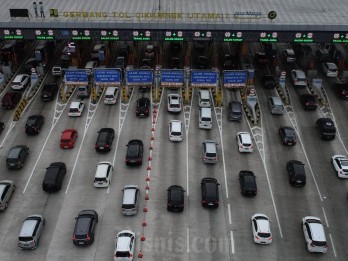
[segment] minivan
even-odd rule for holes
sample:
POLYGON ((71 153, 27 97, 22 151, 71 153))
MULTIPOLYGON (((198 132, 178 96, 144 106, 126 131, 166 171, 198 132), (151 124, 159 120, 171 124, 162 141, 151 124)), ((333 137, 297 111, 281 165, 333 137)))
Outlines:
POLYGON ((199 109, 199 128, 204 129, 212 129, 212 117, 211 108, 209 107, 203 107, 199 109))
POLYGON ((91 89, 89 85, 85 86, 79 86, 77 90, 77 94, 79 98, 85 98, 90 96, 90 89, 91 89))
POLYGON ((198 91, 199 107, 210 107, 210 92, 207 90, 200 90, 198 91))
POLYGON ((279 115, 284 114, 284 109, 283 102, 281 100, 278 96, 273 96, 268 98, 268 103, 270 111, 273 114, 277 114, 279 115))
POLYGON ((104 98, 104 104, 116 104, 119 91, 118 87, 108 87, 106 90, 104 98))
POLYGON ((42 216, 38 214, 34 214, 27 217, 23 222, 21 230, 19 235, 18 242, 18 247, 22 249, 34 249, 38 247, 40 238, 45 224, 45 220, 42 216))
POLYGON ((215 141, 209 140, 205 140, 202 144, 202 159, 204 163, 210 163, 214 164, 217 163, 218 159, 217 148, 217 144, 215 141))
POLYGON ((230 101, 228 105, 228 119, 231 121, 241 121, 242 119, 242 106, 241 102, 237 101, 230 101))
POLYGON ((183 124, 181 121, 177 120, 173 120, 169 122, 169 140, 172 141, 182 141, 183 137, 183 124))
POLYGON ((123 190, 122 212, 123 215, 136 215, 138 211, 139 191, 138 186, 132 185, 126 185, 123 190))

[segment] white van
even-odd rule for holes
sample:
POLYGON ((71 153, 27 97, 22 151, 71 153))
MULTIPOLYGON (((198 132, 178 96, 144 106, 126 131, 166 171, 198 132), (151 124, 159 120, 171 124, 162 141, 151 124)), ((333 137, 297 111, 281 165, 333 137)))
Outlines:
POLYGON ((200 90, 198 91, 199 107, 210 107, 210 92, 207 90, 200 90))
POLYGON ((123 190, 122 212, 123 215, 136 215, 138 211, 139 193, 139 191, 138 186, 132 185, 126 185, 123 190))
POLYGON ((212 129, 212 116, 211 109, 209 106, 208 108, 204 107, 199 109, 199 128, 204 129, 212 129))
POLYGON ((119 90, 119 88, 117 87, 108 87, 106 90, 104 98, 104 104, 116 104, 118 96, 119 90))
POLYGON ((181 121, 177 120, 173 120, 169 122, 169 140, 172 141, 182 141, 183 137, 183 124, 181 121))

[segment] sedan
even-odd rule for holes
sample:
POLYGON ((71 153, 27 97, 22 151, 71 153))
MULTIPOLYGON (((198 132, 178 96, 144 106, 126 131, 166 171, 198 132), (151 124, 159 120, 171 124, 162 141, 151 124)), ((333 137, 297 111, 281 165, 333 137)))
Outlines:
POLYGON ((314 95, 307 93, 300 95, 299 98, 301 104, 304 110, 316 110, 318 104, 314 95))
POLYGON ((239 174, 239 178, 241 189, 241 193, 244 195, 256 196, 257 192, 256 178, 253 172, 251 171, 246 170, 242 170, 239 174))
POLYGON ((42 115, 33 115, 29 116, 25 125, 25 130, 26 134, 31 135, 35 134, 39 134, 43 124, 44 124, 44 116, 42 115))
POLYGON ((180 95, 176 94, 169 94, 168 97, 168 108, 167 108, 169 112, 178 112, 178 114, 181 110, 181 99, 180 95))
POLYGON ((336 172, 338 177, 343 178, 348 178, 348 158, 342 155, 334 155, 331 160, 333 166, 336 172))
POLYGON ((237 144, 238 144, 238 148, 239 152, 253 152, 253 146, 251 136, 248 132, 238 132, 236 136, 237 144))
POLYGON ((72 238, 74 246, 75 245, 89 245, 93 243, 94 241, 94 236, 96 225, 98 222, 98 213, 94 210, 89 209, 87 210, 83 210, 79 212, 77 217, 75 218, 76 220, 75 226, 72 238))
POLYGON ((272 242, 272 236, 270 228, 270 221, 268 217, 266 215, 262 214, 254 214, 251 218, 252 230, 254 242, 258 244, 271 244, 272 242))
POLYGON ((172 185, 167 189, 168 193, 167 210, 170 211, 183 211, 184 209, 184 193, 185 191, 181 186, 177 185, 172 185))
POLYGON ((279 135, 283 144, 286 145, 295 145, 296 143, 296 133, 293 127, 284 126, 279 128, 279 135))

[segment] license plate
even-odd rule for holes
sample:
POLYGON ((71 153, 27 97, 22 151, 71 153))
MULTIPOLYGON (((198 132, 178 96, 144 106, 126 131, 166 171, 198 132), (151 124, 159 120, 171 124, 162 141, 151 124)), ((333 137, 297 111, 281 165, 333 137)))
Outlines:
POLYGON ((79 242, 80 245, 83 245, 85 243, 83 242, 79 242))
POLYGON ((99 147, 99 149, 104 149, 104 147, 99 147))
POLYGON ((44 95, 45 98, 49 96, 45 95, 44 95))
POLYGON ((288 145, 292 145, 292 143, 288 143, 288 145))
POLYGON ((64 146, 64 148, 68 148, 68 146, 64 146))
POLYGON ((214 204, 212 203, 207 204, 210 206, 211 206, 214 204))

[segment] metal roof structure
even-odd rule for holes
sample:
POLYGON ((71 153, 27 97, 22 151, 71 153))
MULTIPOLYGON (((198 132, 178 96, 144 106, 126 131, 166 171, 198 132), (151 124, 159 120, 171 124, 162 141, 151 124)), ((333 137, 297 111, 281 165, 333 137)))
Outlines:
POLYGON ((0 11, 0 28, 88 28, 151 29, 182 29, 233 30, 303 30, 326 31, 348 31, 348 7, 347 0, 232 0, 216 0, 212 1, 204 0, 114 0, 48 0, 36 1, 37 17, 35 13, 33 0, 23 0, 19 1, 9 0, 2 0, 2 5, 0 11), (19 10, 27 10, 27 17, 16 17, 10 15, 10 9, 19 10), (41 17, 40 2, 45 17, 41 17))

